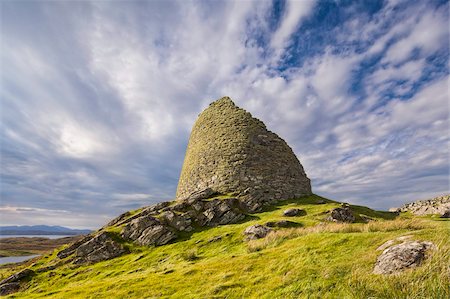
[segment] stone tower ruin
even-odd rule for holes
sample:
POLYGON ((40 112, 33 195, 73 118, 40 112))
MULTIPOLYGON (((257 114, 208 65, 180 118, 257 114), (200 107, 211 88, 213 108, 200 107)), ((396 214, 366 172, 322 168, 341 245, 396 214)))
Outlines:
POLYGON ((176 196, 178 200, 186 199, 192 194, 209 188, 220 194, 236 196, 247 210, 254 212, 261 210, 263 206, 282 200, 311 194, 311 187, 310 182, 301 164, 291 149, 284 140, 274 133, 267 130, 263 122, 255 118, 248 112, 236 106, 229 97, 224 97, 212 103, 200 114, 192 129, 178 185, 176 196))

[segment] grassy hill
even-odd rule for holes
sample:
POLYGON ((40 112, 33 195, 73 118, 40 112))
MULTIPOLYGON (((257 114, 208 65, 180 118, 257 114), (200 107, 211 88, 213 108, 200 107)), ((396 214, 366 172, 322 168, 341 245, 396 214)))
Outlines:
MULTIPOLYGON (((321 197, 314 195, 294 200, 284 201, 269 211, 248 216, 242 223, 198 230, 171 244, 152 248, 126 244, 132 252, 121 257, 91 265, 77 266, 67 264, 45 272, 38 273, 27 283, 22 291, 9 297, 16 298, 155 298, 163 297, 184 298, 450 298, 450 221, 434 217, 418 217, 407 214, 396 217, 393 213, 374 211, 366 207, 352 206, 352 210, 357 214, 357 223, 350 224, 322 223, 327 211, 341 205, 337 202, 326 200, 326 204, 316 204, 321 197), (377 257, 381 252, 376 249, 388 240, 411 234, 412 239, 432 241, 438 248, 421 266, 396 275, 384 276, 371 274, 377 257), (244 242, 242 233, 247 226, 279 220, 288 220, 294 222, 290 228, 280 228, 263 239, 244 242), (282 211, 292 207, 304 209, 307 215, 298 217, 284 217, 282 211), (363 217, 374 219, 364 224, 363 217)), ((56 263, 58 259, 55 252, 44 257, 30 267, 35 270, 56 263)), ((4 278, 23 266, 14 268, 0 269, 0 276, 4 278)))

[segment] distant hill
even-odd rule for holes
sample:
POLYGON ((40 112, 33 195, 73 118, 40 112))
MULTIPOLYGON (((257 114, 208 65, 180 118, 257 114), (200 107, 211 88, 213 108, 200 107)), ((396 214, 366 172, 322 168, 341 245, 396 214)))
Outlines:
POLYGON ((91 232, 91 230, 75 229, 59 226, 35 225, 33 226, 0 226, 0 235, 74 235, 87 234, 91 232))

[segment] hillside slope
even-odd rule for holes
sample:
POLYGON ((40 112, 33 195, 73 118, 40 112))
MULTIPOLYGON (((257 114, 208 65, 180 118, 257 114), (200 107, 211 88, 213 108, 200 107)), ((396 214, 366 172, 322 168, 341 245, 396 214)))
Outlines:
MULTIPOLYGON (((269 211, 248 216, 241 223, 201 229, 185 234, 178 242, 158 247, 138 246, 132 243, 124 243, 132 252, 120 257, 94 264, 78 266, 71 264, 51 267, 59 262, 55 252, 42 258, 29 268, 36 270, 48 267, 46 271, 39 272, 26 283, 21 291, 9 297, 14 298, 186 298, 435 298, 450 298, 450 276, 449 270, 450 242, 450 220, 436 217, 422 217, 403 215, 396 217, 394 213, 377 212, 365 207, 351 206, 358 223, 344 224, 322 222, 328 212, 341 204, 313 195, 295 200, 283 201, 269 211), (405 271, 397 275, 384 276, 372 274, 375 261, 380 252, 377 248, 384 243, 401 236, 409 236, 413 239, 432 241, 439 248, 420 267, 405 271), (290 228, 279 228, 262 240, 243 241, 243 232, 248 226, 286 219, 292 222, 290 228), (285 208, 304 208, 306 215, 294 217, 282 216, 285 208), (363 220, 369 218, 373 219, 366 224, 363 220), (324 200, 325 204, 319 204, 319 200, 324 200)), ((0 274, 3 279, 17 269, 1 269, 0 274)), ((115 228, 105 228, 113 233, 115 228)))

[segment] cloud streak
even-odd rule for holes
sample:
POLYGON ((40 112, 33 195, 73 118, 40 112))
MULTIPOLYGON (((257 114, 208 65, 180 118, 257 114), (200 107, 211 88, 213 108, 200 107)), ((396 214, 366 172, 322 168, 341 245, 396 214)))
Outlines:
POLYGON ((152 1, 148 2, 69 2, 65 3, 9 2, 3 4, 1 92, 1 224, 54 224, 95 228, 122 211, 173 198, 191 127, 199 112, 211 101, 228 94, 241 106, 265 122, 270 129, 285 138, 299 157, 312 180, 314 192, 335 199, 383 209, 405 202, 449 192, 449 166, 448 2, 371 2, 356 4, 307 1, 268 2, 242 1, 191 2, 175 1, 152 1))

